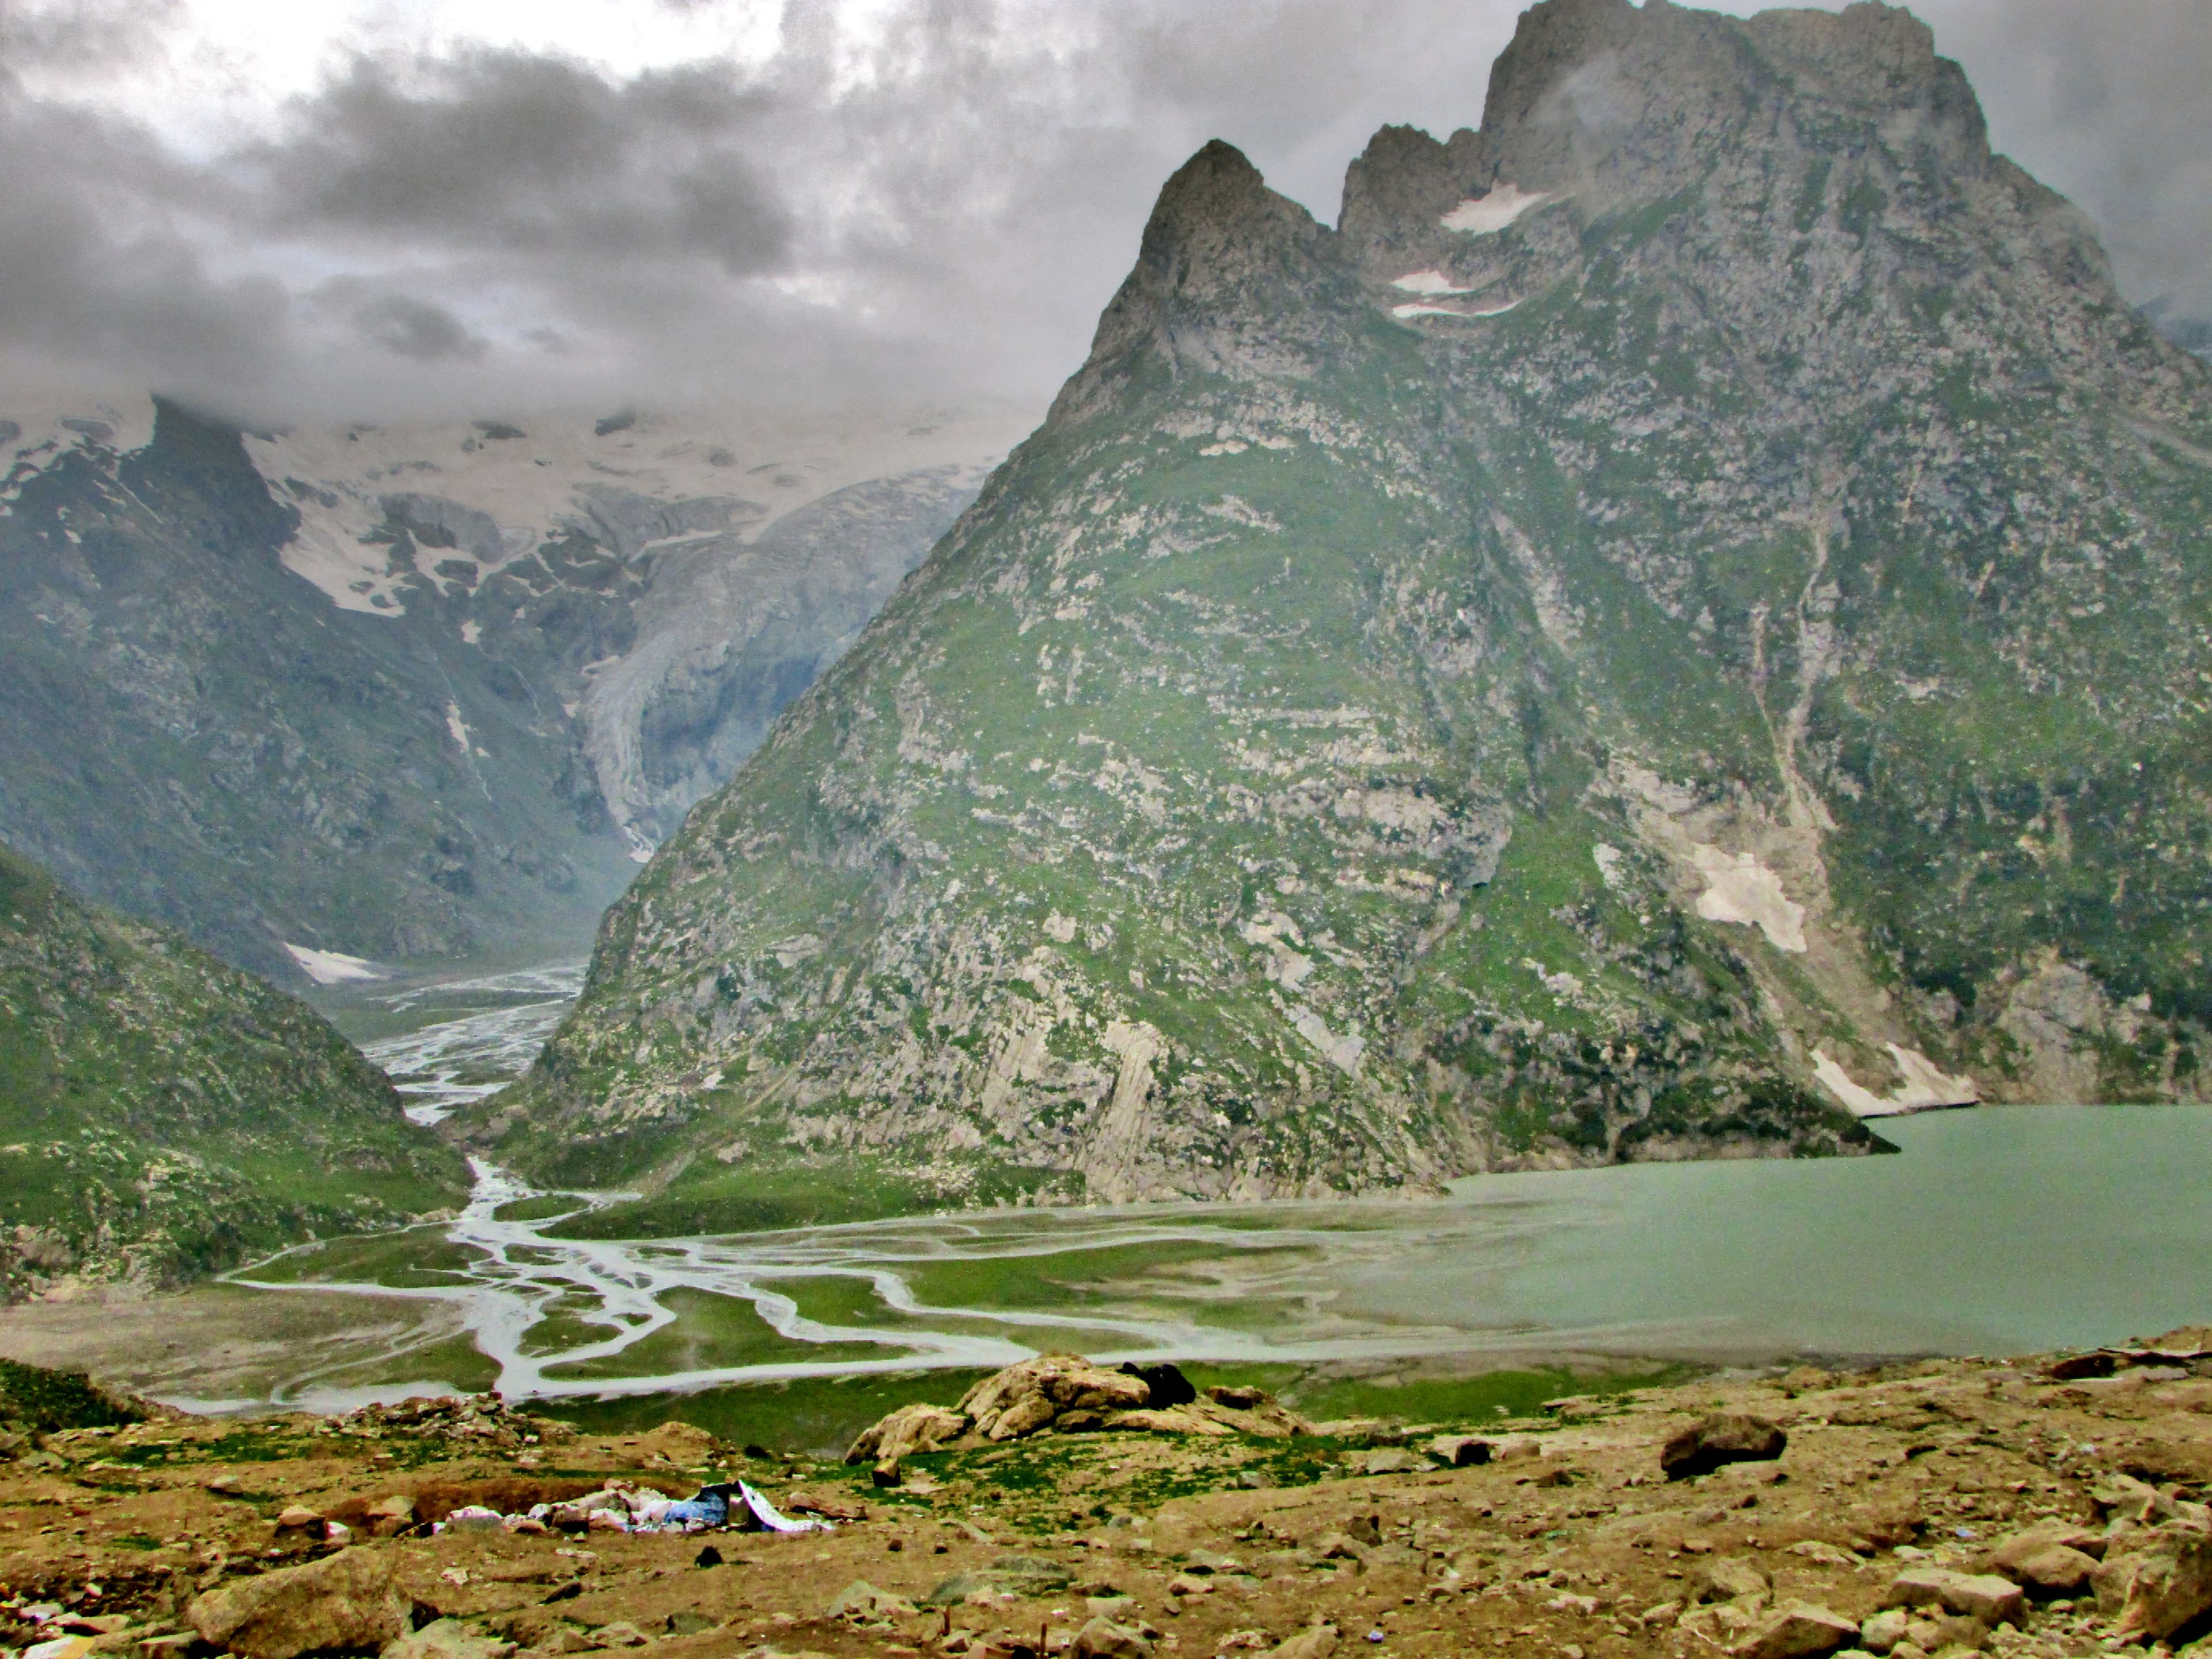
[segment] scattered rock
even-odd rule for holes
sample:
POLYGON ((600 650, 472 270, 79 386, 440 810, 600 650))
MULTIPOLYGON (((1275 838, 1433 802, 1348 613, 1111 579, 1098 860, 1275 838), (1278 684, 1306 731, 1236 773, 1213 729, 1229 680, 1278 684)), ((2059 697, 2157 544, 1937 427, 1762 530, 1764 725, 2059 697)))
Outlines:
POLYGON ((416 1522, 415 1503, 411 1496, 395 1494, 378 1499, 367 1506, 363 1519, 365 1528, 374 1537, 390 1537, 411 1528, 416 1522))
POLYGON ((1851 1620, 1824 1607, 1807 1602, 1792 1602, 1765 1615, 1742 1640, 1729 1650, 1737 1659, 1804 1659, 1830 1654, 1854 1644, 1859 1638, 1859 1626, 1851 1620))
POLYGON ((507 1659, 516 1651, 514 1643, 481 1636, 457 1620, 443 1617, 386 1645, 379 1659, 507 1659))
POLYGON ((1241 1387, 1224 1385, 1212 1385, 1205 1389, 1206 1398, 1217 1404, 1236 1410, 1247 1411, 1257 1408, 1267 1402, 1270 1397, 1265 1391, 1255 1387, 1241 1387))
POLYGON ((1433 1466, 1419 1452, 1403 1448, 1382 1448, 1366 1453, 1358 1466, 1361 1473, 1367 1475, 1382 1475, 1424 1472, 1433 1466))
POLYGON ((1972 1575, 1940 1567, 1915 1565, 1897 1574, 1886 1596, 1886 1605, 1895 1607, 1940 1606, 1949 1612, 1978 1620, 1991 1626, 2002 1622, 2025 1623, 2026 1599, 2021 1587, 2008 1580, 1991 1575, 1972 1575))
POLYGON ((2100 1610, 2115 1620, 2115 1640, 2160 1641, 2212 1609, 2212 1535, 2191 1528, 2168 1524, 2128 1540, 2131 1553, 2108 1559, 2098 1568, 2094 1581, 2100 1610))
POLYGON ((632 1622, 617 1621, 597 1628, 590 1633, 599 1647, 610 1649, 642 1647, 652 1639, 632 1622))
POLYGON ((1544 1449, 1542 1443, 1533 1436, 1522 1435, 1505 1437, 1493 1445, 1490 1461, 1502 1463, 1542 1457, 1544 1449))
POLYGON ((1727 1464, 1749 1461, 1769 1461, 1781 1457, 1788 1443, 1785 1431, 1769 1420, 1747 1413, 1715 1413, 1671 1437, 1662 1449, 1660 1460, 1662 1471, 1669 1480, 1685 1480, 1710 1473, 1727 1464))
POLYGON ((1024 1596, 1041 1595, 1064 1589, 1072 1582, 1066 1570, 1052 1561, 1021 1554, 1000 1556, 986 1569, 958 1574, 939 1583, 924 1600, 923 1606, 955 1607, 978 1592, 1006 1593, 1024 1596))
POLYGON ((295 1659, 299 1654, 381 1648, 409 1632, 412 1601, 396 1586, 394 1559, 386 1552, 356 1547, 298 1567, 282 1568, 222 1586, 197 1597, 187 1608, 186 1621, 213 1647, 255 1659, 295 1659))
POLYGON ((1733 1557, 1711 1560, 1698 1570, 1693 1599, 1701 1602, 1733 1601, 1749 1596, 1771 1595, 1773 1588, 1771 1577, 1764 1568, 1747 1558, 1733 1557))
POLYGON ((916 1605, 903 1596, 880 1589, 864 1580, 853 1583, 840 1593, 829 1606, 829 1617, 860 1620, 874 1620, 911 1616, 918 1612, 916 1605))
POLYGON ((1876 1613, 1863 1622, 1859 1630, 1859 1644, 1865 1650, 1878 1655, 1887 1655, 1906 1638, 1910 1620, 1904 1609, 1888 1608, 1876 1613))
POLYGON ((1152 1659, 1153 1644, 1137 1631, 1114 1622, 1103 1616, 1092 1616, 1077 1632, 1071 1650, 1074 1659, 1152 1659))
POLYGON ((663 1627, 670 1635, 679 1636, 701 1634, 719 1627, 714 1619, 698 1610, 687 1608, 672 1611, 663 1620, 663 1627))
POLYGON ((1328 1659, 1338 1644, 1340 1636, 1337 1626, 1332 1623, 1318 1622, 1291 1636, 1268 1651, 1266 1659, 1328 1659))
POLYGON ((681 1468, 696 1468, 708 1463, 714 1457, 720 1443, 708 1431, 680 1420, 672 1419, 661 1423, 639 1439, 633 1449, 647 1460, 661 1459, 681 1468))
POLYGON ((325 1519, 319 1511, 301 1505, 294 1504, 286 1507, 279 1512, 273 1524, 278 1534, 302 1532, 321 1533, 325 1519))

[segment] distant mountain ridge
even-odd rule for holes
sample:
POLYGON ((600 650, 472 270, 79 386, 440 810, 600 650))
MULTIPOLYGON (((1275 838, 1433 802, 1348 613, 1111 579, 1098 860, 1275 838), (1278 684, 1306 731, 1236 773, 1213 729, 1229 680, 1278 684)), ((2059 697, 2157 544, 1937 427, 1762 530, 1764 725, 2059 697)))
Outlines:
POLYGON ((232 960, 292 984, 390 963, 574 950, 653 845, 750 750, 770 720, 848 641, 970 498, 1003 416, 945 416, 913 428, 890 416, 775 426, 752 416, 560 416, 389 429, 359 425, 255 436, 170 404, 108 403, 86 415, 13 416, 0 497, 0 836, 105 902, 180 927, 232 960))
POLYGON ((987 1198, 1255 1197, 1427 1185, 1472 1170, 1868 1147, 1862 1116, 1957 1100, 2201 1098, 2212 804, 2212 405, 2204 365, 2162 341, 2120 299, 2081 216, 1990 148, 1972 88, 1910 14, 1878 4, 1734 19, 1650 0, 1543 0, 1495 66, 1480 126, 1444 140, 1386 127, 1351 168, 1338 231, 1272 192, 1232 147, 1211 143, 1169 181, 1083 368, 930 560, 731 783, 700 805, 605 921, 584 999, 525 1084, 474 1113, 477 1143, 534 1171, 655 1189, 637 1225, 772 1200, 793 1218, 987 1198))

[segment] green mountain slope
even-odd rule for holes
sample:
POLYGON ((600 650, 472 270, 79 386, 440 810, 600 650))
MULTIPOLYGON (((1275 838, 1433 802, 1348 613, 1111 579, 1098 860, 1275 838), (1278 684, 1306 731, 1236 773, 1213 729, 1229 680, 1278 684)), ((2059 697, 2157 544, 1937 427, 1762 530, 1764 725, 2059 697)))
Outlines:
POLYGON ((1737 19, 1626 0, 1545 0, 1496 66, 1481 126, 1444 141, 1387 128, 1352 167, 1337 231, 1271 193, 1236 150, 1211 144, 1170 181, 1084 368, 921 571, 731 784, 698 809, 604 924, 586 995, 526 1083, 477 1114, 480 1139, 536 1171, 653 1183, 658 1218, 848 1213, 944 1198, 1282 1194, 1427 1183, 1479 1168, 1868 1148, 1860 1114, 1948 1100, 2197 1097, 2211 784, 2208 373, 2121 304, 2087 227, 1989 146, 1972 90, 1910 15, 1878 5, 1737 19))
POLYGON ((220 1268, 307 1234, 376 1228, 461 1201, 469 1182, 461 1158, 402 1117, 399 1099, 385 1076, 307 1006, 190 946, 178 936, 82 905, 36 866, 0 848, 0 1275, 9 1300, 68 1278, 161 1285, 220 1268))

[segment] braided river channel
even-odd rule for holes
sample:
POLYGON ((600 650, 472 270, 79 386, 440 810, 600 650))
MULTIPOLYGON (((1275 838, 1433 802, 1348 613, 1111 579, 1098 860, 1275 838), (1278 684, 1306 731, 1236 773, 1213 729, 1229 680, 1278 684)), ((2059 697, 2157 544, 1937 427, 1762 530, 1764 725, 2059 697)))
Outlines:
MULTIPOLYGON (((1744 1160, 1467 1178, 1443 1199, 1231 1206, 1176 1205, 977 1212, 763 1233, 622 1240, 565 1236, 577 1219, 625 1194, 539 1193, 503 1170, 478 1162, 473 1199, 454 1220, 397 1237, 314 1243, 234 1274, 234 1285, 434 1301, 465 1328, 485 1383, 516 1397, 624 1396, 784 1378, 1002 1364, 1046 1346, 1104 1358, 1316 1362, 1473 1357, 1639 1356, 1720 1361, 2031 1351, 2118 1340, 2212 1317, 2212 1112, 2198 1107, 2081 1107, 1961 1109, 1882 1122, 1900 1156, 1798 1162, 1744 1160)), ((581 986, 581 966, 564 964, 388 995, 368 1050, 398 1079, 416 1120, 429 1122, 520 1073, 581 986)), ((295 1391, 298 1403, 327 1407, 455 1380, 435 1373, 412 1379, 397 1354, 376 1382, 336 1377, 295 1391)))

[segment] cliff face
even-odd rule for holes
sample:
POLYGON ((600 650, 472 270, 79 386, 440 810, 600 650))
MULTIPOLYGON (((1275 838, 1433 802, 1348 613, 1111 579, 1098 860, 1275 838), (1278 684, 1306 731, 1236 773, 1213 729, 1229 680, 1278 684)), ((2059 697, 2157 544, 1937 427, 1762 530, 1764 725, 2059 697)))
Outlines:
POLYGON ((2079 217, 1989 148, 1971 89, 1909 15, 1877 5, 1733 20, 1653 2, 1544 0, 1496 66, 1481 125, 1444 140, 1387 127, 1351 169, 1337 232, 1273 195, 1233 149, 1211 144, 1170 181, 1083 368, 925 567, 732 784, 700 807, 604 925, 587 996, 526 1084, 483 1112, 477 1133, 535 1170, 665 1181, 698 1196, 816 1190, 822 1213, 943 1194, 1252 1195, 1430 1182, 1480 1167, 1865 1147, 1859 1114, 1942 1101, 2197 1097, 2205 905, 2211 410, 2204 365, 2158 340, 2120 301, 2079 217))
POLYGON ((460 1157, 405 1121, 391 1082, 307 1006, 194 949, 178 936, 84 906, 35 866, 0 848, 0 1297, 48 1292, 60 1283, 130 1281, 151 1289, 220 1269, 311 1234, 386 1227, 462 1201, 470 1183, 460 1157))

